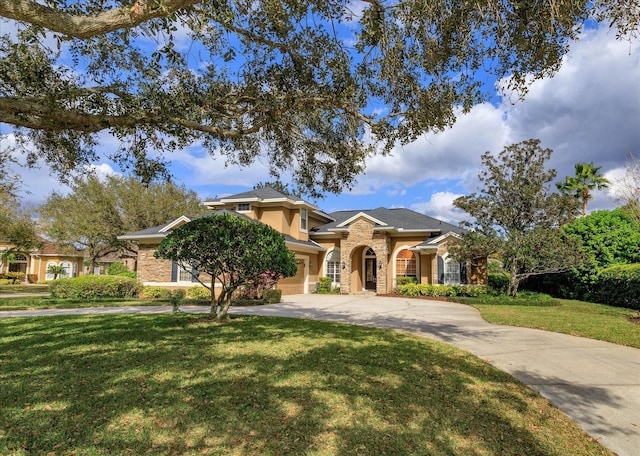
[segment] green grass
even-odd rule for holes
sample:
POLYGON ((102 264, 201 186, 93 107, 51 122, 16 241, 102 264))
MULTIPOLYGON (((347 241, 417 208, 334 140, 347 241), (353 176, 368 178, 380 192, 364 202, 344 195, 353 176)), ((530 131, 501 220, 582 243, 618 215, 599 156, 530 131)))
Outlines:
POLYGON ((637 315, 636 311, 628 309, 580 301, 549 298, 541 298, 537 296, 530 297, 514 298, 505 297, 456 298, 457 301, 472 305, 480 311, 483 318, 490 323, 533 328, 585 337, 633 347, 640 348, 640 326, 629 321, 630 316, 637 315))
POLYGON ((396 332, 338 324, 291 319, 240 316, 221 326, 199 316, 164 314, 0 319, 0 455, 52 454, 105 455, 117 454, 214 455, 605 455, 611 454, 538 394, 484 362, 454 347, 396 332))
POLYGON ((11 285, 0 285, 0 294, 6 294, 29 293, 39 293, 48 292, 48 285, 44 284, 23 285, 21 284, 13 284, 11 285))

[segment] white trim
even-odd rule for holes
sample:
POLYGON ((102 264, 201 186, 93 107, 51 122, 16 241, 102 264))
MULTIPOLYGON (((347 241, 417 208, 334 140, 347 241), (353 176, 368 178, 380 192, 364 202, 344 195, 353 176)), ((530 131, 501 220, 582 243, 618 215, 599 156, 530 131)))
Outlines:
POLYGON ((353 216, 341 223, 336 226, 340 228, 347 226, 359 218, 364 218, 376 224, 383 226, 387 226, 389 225, 369 215, 364 212, 359 212, 359 213, 353 216))
MULTIPOLYGON (((327 270, 328 257, 336 251, 340 254, 340 247, 334 246, 327 250, 324 256, 322 263, 322 273, 324 277, 328 277, 327 270)), ((336 282, 332 280, 332 288, 339 287, 341 282, 342 278, 343 271, 341 267, 341 261, 339 258, 337 262, 338 264, 338 273, 340 276, 340 281, 336 282)))
POLYGON ((187 223, 191 221, 188 217, 184 215, 176 219, 164 227, 159 230, 159 233, 162 233, 167 232, 185 223, 187 223))
POLYGON ((299 251, 307 253, 316 253, 321 252, 327 249, 313 241, 309 241, 316 245, 314 246, 300 243, 292 241, 285 240, 285 244, 289 250, 294 251, 299 251))
POLYGON ((294 258, 303 260, 304 265, 304 269, 303 294, 308 294, 309 292, 309 282, 310 264, 309 266, 310 261, 309 256, 301 255, 296 254, 294 258))
POLYGON ((462 239, 460 235, 452 231, 443 234, 437 237, 430 240, 429 240, 428 244, 438 244, 448 237, 452 236, 458 239, 462 239))
POLYGON ((135 235, 134 234, 124 235, 119 236, 116 238, 123 240, 142 240, 146 241, 151 240, 158 240, 160 241, 166 237, 166 234, 162 233, 153 233, 155 234, 135 235))

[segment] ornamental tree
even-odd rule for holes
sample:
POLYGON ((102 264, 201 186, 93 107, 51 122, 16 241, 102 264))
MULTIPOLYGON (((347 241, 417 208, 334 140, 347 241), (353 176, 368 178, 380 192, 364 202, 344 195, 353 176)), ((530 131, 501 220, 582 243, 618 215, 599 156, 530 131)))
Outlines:
POLYGON ((545 163, 550 157, 552 150, 540 148, 540 140, 531 139, 507 147, 495 158, 489 151, 482 155, 483 168, 478 177, 482 187, 479 194, 474 193, 454 200, 454 205, 472 216, 473 220, 462 224, 471 231, 463 235, 460 245, 454 248, 454 254, 461 259, 472 259, 478 256, 498 255, 510 273, 509 293, 515 297, 520 282, 530 276, 565 271, 581 263, 582 259, 576 240, 569 236, 561 229, 562 225, 575 218, 578 209, 577 200, 569 195, 551 193, 549 183, 556 177, 556 170, 545 168, 545 163))
POLYGON ((198 282, 210 290, 211 302, 210 314, 218 320, 226 319, 234 292, 240 288, 263 280, 265 273, 272 277, 281 278, 295 276, 297 269, 294 254, 287 249, 283 236, 271 227, 242 216, 226 213, 222 213, 193 220, 175 229, 165 237, 154 254, 156 258, 170 259, 186 271, 198 270, 194 275, 198 282))
POLYGON ((585 20, 593 18, 612 27, 620 35, 636 38, 640 20, 638 0, 558 0, 554 1, 486 0, 476 2, 443 0, 312 0, 214 1, 180 0, 82 0, 1 0, 0 13, 0 122, 12 126, 20 148, 31 164, 41 157, 62 177, 97 160, 96 147, 105 131, 120 141, 120 147, 107 152, 111 160, 133 170, 145 181, 167 172, 165 154, 196 144, 230 164, 247 165, 257 160, 268 163, 275 177, 292 169, 294 183, 316 197, 322 190, 338 192, 349 187, 371 153, 390 151, 394 145, 408 143, 424 132, 441 130, 453 123, 458 106, 466 111, 489 96, 480 84, 490 76, 505 80, 508 87, 524 93, 532 80, 553 75, 585 20))

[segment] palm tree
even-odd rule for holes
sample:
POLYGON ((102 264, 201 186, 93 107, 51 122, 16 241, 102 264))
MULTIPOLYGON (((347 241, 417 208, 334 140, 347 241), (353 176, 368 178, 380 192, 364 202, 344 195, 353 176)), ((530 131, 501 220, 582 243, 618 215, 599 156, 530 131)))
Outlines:
POLYGON ((63 266, 59 265, 51 265, 47 268, 46 273, 50 275, 54 275, 54 280, 56 280, 57 279, 59 275, 65 275, 67 271, 66 270, 63 266))
POLYGON ((578 163, 574 165, 575 169, 575 177, 567 176, 564 182, 556 184, 559 190, 566 193, 573 194, 577 198, 582 201, 583 209, 583 216, 587 216, 587 206, 588 200, 592 198, 590 191, 596 189, 598 190, 608 188, 610 182, 599 172, 602 167, 595 167, 593 163, 578 163))

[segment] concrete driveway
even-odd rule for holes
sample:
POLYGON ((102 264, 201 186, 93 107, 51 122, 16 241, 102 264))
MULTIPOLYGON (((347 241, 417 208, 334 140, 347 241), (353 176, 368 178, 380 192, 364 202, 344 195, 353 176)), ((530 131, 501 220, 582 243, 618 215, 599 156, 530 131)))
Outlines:
POLYGON ((640 456, 640 350, 599 341, 538 330, 488 324, 482 319, 478 311, 469 306, 447 302, 370 296, 297 295, 283 297, 283 303, 277 305, 233 309, 234 313, 314 319, 399 330, 449 343, 468 351, 520 380, 539 392, 573 419, 589 434, 621 456, 640 456))
MULTIPOLYGON (((640 456, 640 350, 588 339, 532 329, 493 325, 485 322, 474 308, 464 305, 446 302, 372 296, 311 295, 296 295, 283 297, 283 303, 268 306, 232 308, 231 313, 313 319, 399 330, 453 344, 472 353, 513 376, 539 392, 573 419, 588 433, 620 456, 640 456)), ((0 316, 13 317, 32 315, 152 313, 169 312, 170 307, 142 307, 0 312, 0 316)), ((206 312, 209 308, 197 307, 181 307, 186 312, 206 312)))

